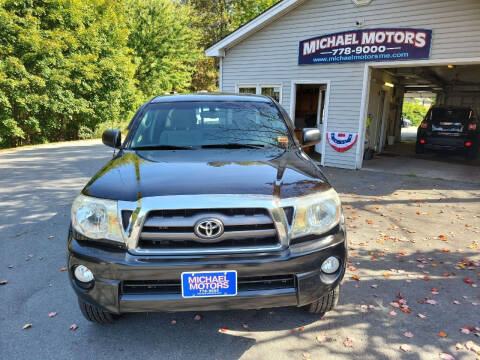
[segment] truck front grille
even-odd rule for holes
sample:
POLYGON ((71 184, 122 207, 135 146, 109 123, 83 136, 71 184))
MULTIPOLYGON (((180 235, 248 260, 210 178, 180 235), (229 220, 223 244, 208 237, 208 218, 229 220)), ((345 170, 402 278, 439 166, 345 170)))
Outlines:
POLYGON ((224 250, 247 249, 280 246, 275 225, 267 209, 251 208, 233 208, 231 209, 194 209, 172 210, 158 210, 152 211, 148 214, 139 238, 138 248, 144 250, 179 250, 195 252, 196 249, 217 249, 224 250), (224 233, 213 241, 207 241, 198 237, 194 230, 196 222, 208 218, 214 218, 220 220, 224 226, 224 233))
MULTIPOLYGON (((240 277, 237 279, 237 288, 238 292, 282 289, 295 288, 295 275, 279 275, 277 276, 240 277)), ((121 290, 122 294, 181 294, 181 284, 180 280, 148 280, 140 281, 123 281, 122 283, 121 290)))

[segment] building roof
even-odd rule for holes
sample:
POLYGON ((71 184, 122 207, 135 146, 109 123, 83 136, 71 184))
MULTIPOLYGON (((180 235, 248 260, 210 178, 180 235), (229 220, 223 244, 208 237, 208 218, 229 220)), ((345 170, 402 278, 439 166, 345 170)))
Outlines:
POLYGON ((212 46, 205 51, 207 57, 223 57, 226 49, 230 48, 264 27, 270 23, 281 17, 307 0, 283 0, 270 8, 233 32, 229 35, 212 46))

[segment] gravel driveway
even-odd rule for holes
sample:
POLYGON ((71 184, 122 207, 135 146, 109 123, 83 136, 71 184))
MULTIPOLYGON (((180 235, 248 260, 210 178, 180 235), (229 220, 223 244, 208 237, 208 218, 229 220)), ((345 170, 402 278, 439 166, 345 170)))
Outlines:
POLYGON ((66 236, 71 202, 85 183, 111 155, 111 150, 94 141, 50 146, 0 153, 0 281, 9 281, 0 287, 0 349, 2 359, 118 359, 123 358, 150 359, 416 359, 449 359, 448 354, 457 359, 476 359, 475 349, 480 350, 480 241, 480 187, 476 185, 374 172, 327 169, 326 173, 342 195, 349 231, 350 261, 338 308, 321 319, 294 308, 200 313, 202 320, 194 320, 196 313, 126 315, 113 326, 98 326, 83 319, 63 268, 66 264, 66 236), (78 325, 77 330, 69 330, 72 324, 78 325), (25 324, 31 324, 31 328, 23 329, 25 324))

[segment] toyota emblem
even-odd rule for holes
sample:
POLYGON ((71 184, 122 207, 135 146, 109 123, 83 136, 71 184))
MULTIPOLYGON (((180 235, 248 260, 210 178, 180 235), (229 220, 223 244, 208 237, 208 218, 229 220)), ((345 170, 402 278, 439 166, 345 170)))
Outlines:
POLYGON ((206 219, 201 219, 195 224, 194 231, 197 236, 202 239, 208 240, 212 240, 217 238, 221 236, 224 232, 224 227, 223 223, 219 219, 213 218, 208 218, 206 219))

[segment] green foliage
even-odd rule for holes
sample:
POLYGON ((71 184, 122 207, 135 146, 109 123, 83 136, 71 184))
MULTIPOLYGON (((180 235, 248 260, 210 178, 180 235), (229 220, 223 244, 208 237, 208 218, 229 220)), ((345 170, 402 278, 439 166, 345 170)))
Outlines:
POLYGON ((1 146, 8 146, 78 138, 78 131, 83 125, 93 130, 100 122, 128 115, 137 101, 133 77, 136 66, 130 61, 132 51, 127 47, 128 31, 121 1, 103 0, 34 0, 24 1, 2 0, 0 11, 0 98, 3 106, 0 115, 1 124, 0 128, 1 146))
POLYGON ((418 127, 423 120, 428 110, 428 107, 426 107, 418 102, 419 101, 415 102, 416 103, 404 101, 403 106, 403 117, 412 121, 413 126, 417 126, 418 127))
MULTIPOLYGON (((198 28, 201 33, 201 37, 200 44, 202 48, 207 48, 225 37, 239 27, 252 19, 281 0, 182 0, 181 3, 191 6, 195 12, 194 26, 198 28)), ((206 90, 213 91, 216 87, 218 73, 217 69, 219 65, 212 59, 208 59, 204 56, 196 63, 196 70, 193 76, 192 86, 192 90, 206 90)))
POLYGON ((191 80, 195 69, 194 65, 203 54, 197 46, 200 39, 200 32, 193 25, 193 15, 190 7, 167 0, 130 0, 128 6, 130 35, 127 43, 133 50, 137 67, 135 74, 136 83, 144 98, 150 97, 172 91, 185 92, 190 88, 191 80))
POLYGON ((270 0, 0 0, 0 147, 7 147, 96 136, 104 129, 125 124, 141 102, 152 96, 172 91, 216 90, 218 63, 204 56, 204 49, 222 38, 278 1, 270 0))

